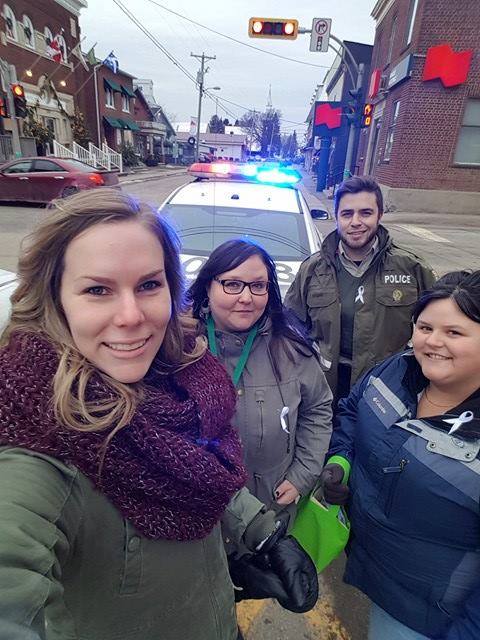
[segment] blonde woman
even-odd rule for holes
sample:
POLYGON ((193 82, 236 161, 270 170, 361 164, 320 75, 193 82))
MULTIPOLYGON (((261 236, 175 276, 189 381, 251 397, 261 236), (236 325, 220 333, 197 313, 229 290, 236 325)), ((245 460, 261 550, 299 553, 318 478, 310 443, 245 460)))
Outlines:
POLYGON ((13 295, 11 318, 0 342, 0 635, 9 639, 84 638, 91 640, 233 640, 237 635, 232 586, 228 574, 219 525, 220 518, 237 523, 232 535, 254 549, 265 539, 282 552, 276 524, 259 502, 240 487, 246 482, 239 442, 230 424, 236 397, 227 374, 181 320, 183 289, 178 253, 178 241, 162 218, 118 191, 106 189, 78 194, 58 203, 25 245, 19 263, 19 287, 13 295))

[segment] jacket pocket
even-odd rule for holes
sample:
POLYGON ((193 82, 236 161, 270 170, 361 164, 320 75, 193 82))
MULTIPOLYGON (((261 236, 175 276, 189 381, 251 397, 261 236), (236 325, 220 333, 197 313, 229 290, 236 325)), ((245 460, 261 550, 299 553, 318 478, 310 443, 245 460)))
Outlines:
POLYGON ((140 535, 128 521, 124 519, 124 561, 123 572, 120 589, 120 595, 127 595, 137 593, 140 587, 142 575, 142 539, 140 535))
POLYGON ((384 306, 391 307, 408 307, 414 304, 418 297, 417 287, 410 284, 406 285, 398 284, 381 284, 377 284, 376 293, 376 302, 384 306))

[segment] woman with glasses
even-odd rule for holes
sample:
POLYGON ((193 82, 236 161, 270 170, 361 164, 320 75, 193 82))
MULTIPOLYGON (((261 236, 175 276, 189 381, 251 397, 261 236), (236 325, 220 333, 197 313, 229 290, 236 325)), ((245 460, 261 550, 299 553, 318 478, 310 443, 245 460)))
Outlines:
POLYGON ((331 394, 314 349, 298 324, 283 307, 274 262, 262 247, 248 240, 236 239, 226 242, 215 249, 200 271, 189 292, 193 308, 193 315, 200 320, 201 330, 207 337, 210 350, 224 364, 231 376, 237 392, 237 405, 234 421, 242 441, 246 466, 249 474, 247 485, 251 492, 269 507, 279 511, 285 509, 292 515, 298 497, 309 492, 319 476, 331 434, 331 394))

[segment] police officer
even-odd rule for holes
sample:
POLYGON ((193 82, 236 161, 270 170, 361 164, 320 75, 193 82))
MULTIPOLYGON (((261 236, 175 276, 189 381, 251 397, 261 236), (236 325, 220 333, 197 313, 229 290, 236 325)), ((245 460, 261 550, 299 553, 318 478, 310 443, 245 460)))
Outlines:
POLYGON ((410 338, 412 309, 421 291, 430 287, 435 279, 432 269, 414 253, 395 244, 386 229, 380 223, 383 213, 383 197, 380 187, 372 178, 355 176, 344 181, 337 190, 335 197, 335 215, 337 228, 325 238, 320 251, 304 261, 286 296, 285 305, 293 310, 307 325, 313 338, 317 343, 327 370, 327 378, 336 400, 348 394, 351 385, 370 367, 404 347, 410 338))

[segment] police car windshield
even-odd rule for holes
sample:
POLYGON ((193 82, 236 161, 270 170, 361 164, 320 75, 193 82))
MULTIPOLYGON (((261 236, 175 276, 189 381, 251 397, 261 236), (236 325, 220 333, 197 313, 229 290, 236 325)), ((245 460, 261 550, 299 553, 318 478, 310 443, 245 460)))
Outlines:
POLYGON ((182 252, 194 255, 209 255, 215 247, 232 238, 247 237, 261 244, 276 260, 295 261, 302 261, 310 255, 307 233, 303 216, 296 213, 220 207, 207 207, 191 205, 180 205, 168 204, 161 211, 176 229, 182 241, 182 252))

